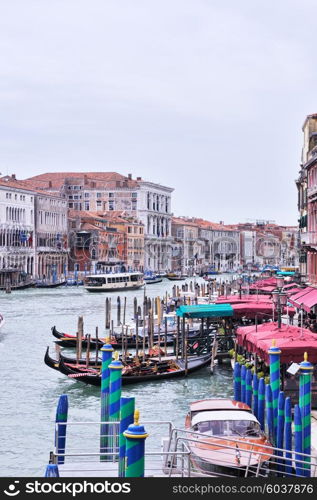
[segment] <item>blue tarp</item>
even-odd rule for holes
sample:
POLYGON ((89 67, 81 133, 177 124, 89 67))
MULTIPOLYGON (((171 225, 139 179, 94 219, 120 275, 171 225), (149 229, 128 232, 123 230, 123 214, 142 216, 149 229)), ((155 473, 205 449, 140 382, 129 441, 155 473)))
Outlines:
POLYGON ((203 305, 180 306, 176 311, 177 316, 188 318, 204 318, 227 317, 233 317, 233 307, 229 304, 201 304, 203 305))

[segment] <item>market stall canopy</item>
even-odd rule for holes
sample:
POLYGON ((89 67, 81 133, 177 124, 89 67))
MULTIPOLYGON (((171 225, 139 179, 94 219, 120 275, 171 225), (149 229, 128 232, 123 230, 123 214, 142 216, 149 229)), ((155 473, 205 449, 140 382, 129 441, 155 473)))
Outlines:
POLYGON ((303 309, 307 312, 310 312, 311 308, 315 306, 317 303, 317 289, 310 287, 306 287, 308 288, 303 289, 302 288, 300 292, 289 297, 289 302, 295 306, 299 308, 303 305, 303 309))
POLYGON ((238 295, 219 296, 215 301, 216 304, 221 303, 240 304, 249 302, 258 303, 262 302, 263 303, 272 303, 272 298, 268 295, 253 295, 255 294, 247 295, 246 294, 241 296, 241 300, 238 295))
MULTIPOLYGON (((249 302, 247 303, 234 304, 232 305, 234 312, 234 317, 237 318, 245 317, 246 318, 253 319, 257 317, 260 319, 265 319, 272 318, 274 314, 274 307, 272 303, 258 302, 249 302)), ((292 317, 295 313, 295 309, 292 307, 282 307, 282 314, 287 314, 292 317)))
POLYGON ((199 305, 181 306, 176 311, 177 316, 184 318, 208 318, 233 317, 233 307, 229 304, 203 304, 199 305))
POLYGON ((257 326, 245 327, 237 328, 237 340, 238 344, 244 347, 247 352, 255 353, 268 364, 269 362, 269 356, 268 351, 272 345, 273 339, 276 341, 276 346, 281 349, 281 363, 301 362, 303 359, 304 352, 308 352, 310 362, 317 363, 317 335, 306 329, 302 329, 296 326, 282 324, 280 329, 276 323, 268 323, 257 326))

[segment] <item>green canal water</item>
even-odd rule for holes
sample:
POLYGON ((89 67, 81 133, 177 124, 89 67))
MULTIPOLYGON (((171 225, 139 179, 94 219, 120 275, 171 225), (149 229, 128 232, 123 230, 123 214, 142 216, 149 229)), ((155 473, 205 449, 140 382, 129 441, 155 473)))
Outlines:
MULTIPOLYGON (((46 366, 43 360, 46 348, 49 344, 54 355, 54 346, 51 328, 54 324, 61 331, 75 332, 78 314, 84 316, 85 332, 92 333, 98 325, 100 334, 104 334, 105 298, 110 295, 114 306, 118 294, 90 294, 81 287, 64 287, 51 290, 31 289, 10 294, 0 293, 0 311, 5 318, 6 323, 0 331, 0 362, 1 370, 0 415, 0 440, 1 444, 0 465, 1 476, 43 476, 54 441, 54 420, 57 401, 61 394, 67 394, 69 398, 69 421, 99 421, 100 415, 99 389, 72 380, 46 366)), ((134 396, 141 415, 141 420, 171 421, 179 427, 183 427, 189 403, 197 399, 232 396, 232 372, 224 365, 216 369, 215 375, 211 376, 208 367, 204 368, 185 379, 179 379, 126 386, 123 390, 123 396, 134 396)), ((163 295, 166 291, 171 292, 174 283, 164 279, 161 284, 147 286, 147 296, 163 295)), ((142 301, 143 289, 136 292, 126 292, 127 300, 127 318, 132 316, 133 299, 136 294, 140 305, 142 301)), ((229 276, 219 276, 220 279, 230 279, 229 276)), ((157 441, 162 431, 158 430, 157 441)))

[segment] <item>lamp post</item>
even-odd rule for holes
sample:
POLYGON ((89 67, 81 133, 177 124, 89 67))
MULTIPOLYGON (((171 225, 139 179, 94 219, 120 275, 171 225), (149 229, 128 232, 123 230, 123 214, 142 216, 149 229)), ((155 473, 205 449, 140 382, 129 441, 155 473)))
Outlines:
POLYGON ((281 328, 283 307, 286 305, 288 296, 287 295, 283 290, 284 281, 284 277, 277 277, 277 288, 276 290, 272 292, 272 296, 273 304, 276 308, 278 319, 278 326, 279 330, 281 328))
POLYGON ((242 291, 242 286, 243 280, 241 276, 242 275, 240 275, 237 281, 237 282, 239 286, 239 298, 241 301, 242 291))

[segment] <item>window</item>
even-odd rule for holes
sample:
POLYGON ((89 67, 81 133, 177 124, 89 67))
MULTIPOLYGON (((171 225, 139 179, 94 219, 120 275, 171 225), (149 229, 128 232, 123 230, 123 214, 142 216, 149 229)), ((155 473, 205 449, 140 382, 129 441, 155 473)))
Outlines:
POLYGON ((73 195, 69 195, 68 198, 70 200, 74 199, 73 198, 73 195))
POLYGON ((133 197, 131 198, 137 198, 137 193, 133 192, 131 196, 133 197))
POLYGON ((85 210, 88 211, 90 210, 90 206, 89 202, 85 202, 85 210))
POLYGON ((114 201, 112 200, 113 201, 109 201, 109 210, 114 210, 114 201))
POLYGON ((97 198, 101 198, 102 194, 101 192, 97 192, 96 194, 97 198))
POLYGON ((17 194, 15 194, 15 200, 17 200, 17 194))
POLYGON ((87 193, 87 191, 84 195, 85 198, 89 198, 90 197, 90 193, 87 193))
POLYGON ((102 205, 102 203, 99 199, 97 202, 97 206, 99 209, 102 205))
POLYGON ((69 208, 73 208, 73 203, 69 203, 68 206, 69 208))
POLYGON ((129 225, 128 228, 128 233, 132 233, 132 229, 129 225))
POLYGON ((114 193, 109 193, 109 198, 113 198, 114 197, 114 193))

